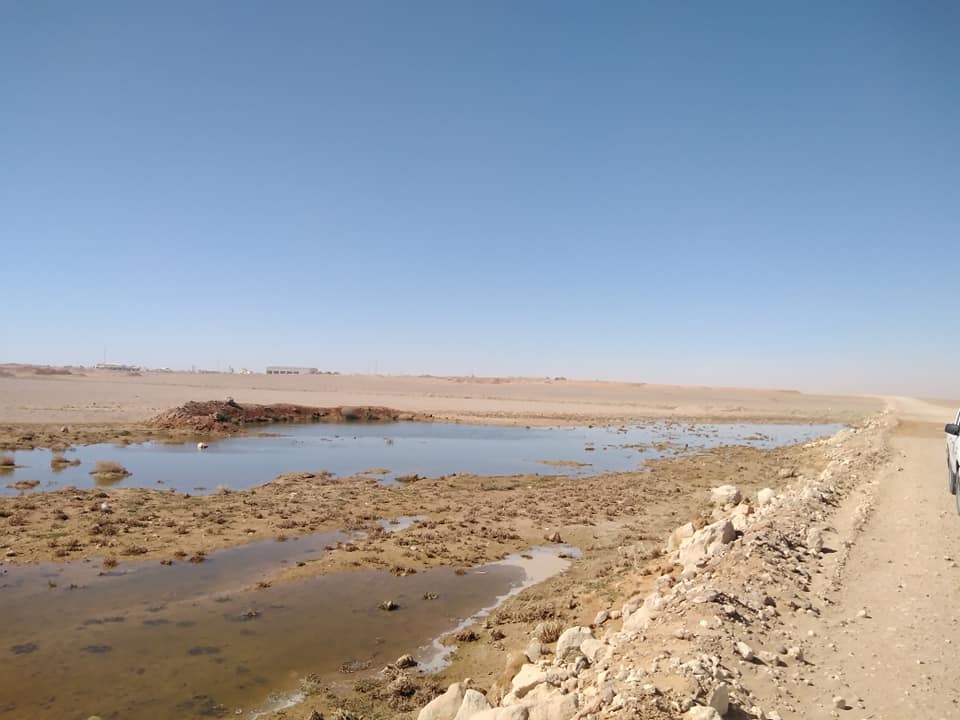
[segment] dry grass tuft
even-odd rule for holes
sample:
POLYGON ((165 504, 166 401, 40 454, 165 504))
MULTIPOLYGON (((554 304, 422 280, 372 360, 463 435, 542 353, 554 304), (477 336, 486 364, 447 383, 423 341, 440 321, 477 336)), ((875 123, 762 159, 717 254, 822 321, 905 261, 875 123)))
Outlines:
POLYGON ((559 620, 555 619, 543 622, 538 626, 537 633, 539 641, 546 644, 556 642, 564 629, 564 623, 559 620))

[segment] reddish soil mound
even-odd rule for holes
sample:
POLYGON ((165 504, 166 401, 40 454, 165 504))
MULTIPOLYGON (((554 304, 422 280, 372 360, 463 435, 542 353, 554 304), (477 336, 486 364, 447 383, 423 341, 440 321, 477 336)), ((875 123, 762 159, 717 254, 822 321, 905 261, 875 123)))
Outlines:
POLYGON ((150 425, 168 430, 191 431, 199 433, 218 432, 232 432, 249 423, 314 422, 338 423, 347 422, 383 422, 414 418, 413 416, 390 408, 369 406, 353 407, 346 406, 326 408, 286 404, 261 405, 251 404, 242 405, 232 400, 222 401, 191 401, 181 406, 164 412, 148 421, 150 425))

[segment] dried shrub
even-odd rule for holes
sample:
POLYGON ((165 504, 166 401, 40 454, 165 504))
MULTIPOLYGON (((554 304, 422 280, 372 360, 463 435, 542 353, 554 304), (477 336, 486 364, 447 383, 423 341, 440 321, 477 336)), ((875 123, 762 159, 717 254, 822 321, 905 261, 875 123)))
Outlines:
POLYGON ((539 625, 537 629, 537 638, 544 644, 556 642, 564 630, 564 623, 557 619, 553 619, 544 622, 539 625))

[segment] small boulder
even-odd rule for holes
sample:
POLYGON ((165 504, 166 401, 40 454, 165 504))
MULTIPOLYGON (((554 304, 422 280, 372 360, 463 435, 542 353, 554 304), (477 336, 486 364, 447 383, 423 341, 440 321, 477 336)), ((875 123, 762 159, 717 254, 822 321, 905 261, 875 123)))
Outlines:
POLYGON ((775 491, 769 488, 765 488, 758 491, 757 496, 757 506, 762 507, 768 505, 775 499, 776 495, 775 491))
POLYGON ((593 638, 589 638, 581 643, 580 650, 584 654, 591 664, 595 663, 599 655, 605 646, 604 643, 599 640, 593 638))
POLYGON ((562 538, 559 532, 555 530, 545 533, 544 538, 547 542, 556 543, 563 543, 562 538))
POLYGON ((465 695, 465 688, 459 683, 452 683, 444 694, 435 698, 422 708, 417 716, 417 720, 454 720, 463 702, 465 695))
POLYGON ((470 720, 528 720, 528 710, 526 706, 520 705, 514 705, 507 707, 497 707, 481 711, 472 716, 470 720))
POLYGON ((668 540, 667 547, 668 552, 676 551, 679 548, 683 541, 691 537, 696 532, 693 523, 687 523, 676 528, 671 534, 668 540))
POLYGON ((556 663, 560 664, 574 660, 577 655, 581 654, 580 647, 585 640, 593 638, 592 630, 588 627, 581 626, 569 628, 562 633, 557 641, 555 653, 556 653, 556 663))
POLYGON ((721 683, 714 688, 709 697, 708 703, 720 716, 724 716, 728 712, 729 706, 729 686, 725 683, 721 683))
POLYGON ((533 664, 525 664, 513 678, 511 682, 511 694, 518 698, 522 698, 529 692, 538 685, 547 681, 547 673, 537 665, 533 664))
POLYGON ((749 662, 753 660, 755 656, 753 649, 743 641, 738 641, 735 646, 737 654, 744 660, 749 662))
POLYGON ((811 527, 806 534, 805 543, 808 550, 815 552, 820 552, 823 548, 823 533, 821 528, 817 527, 811 527))
POLYGON ((741 494, 738 488, 733 485, 722 485, 711 490, 711 503, 718 506, 735 505, 741 501, 741 494))
POLYGON ((693 706, 682 716, 684 720, 721 720, 722 716, 718 713, 716 709, 710 706, 693 706))
POLYGON ((681 544, 678 558, 679 563, 684 566, 684 570, 695 568, 703 562, 718 553, 723 546, 733 541, 737 534, 730 520, 722 520, 706 526, 695 533, 681 544))
POLYGON ((482 711, 489 710, 491 706, 484 695, 478 691, 473 689, 467 689, 462 702, 454 720, 470 720, 482 711))
POLYGON ((409 654, 404 654, 397 659, 394 664, 398 668, 403 669, 413 667, 419 663, 409 654))
POLYGON ((536 639, 532 639, 525 650, 525 656, 531 663, 535 663, 541 658, 544 653, 543 647, 540 641, 536 639))

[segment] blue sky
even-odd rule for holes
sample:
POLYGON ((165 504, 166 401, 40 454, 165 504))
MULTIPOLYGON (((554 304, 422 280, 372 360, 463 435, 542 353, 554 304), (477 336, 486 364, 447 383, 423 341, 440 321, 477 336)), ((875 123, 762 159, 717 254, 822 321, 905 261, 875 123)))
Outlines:
POLYGON ((107 359, 155 366, 210 367, 306 364, 345 371, 539 375, 957 396, 953 360, 960 355, 954 306, 960 262, 960 7, 955 3, 831 3, 316 2, 0 3, 0 260, 3 266, 0 360, 82 364, 107 359))

